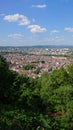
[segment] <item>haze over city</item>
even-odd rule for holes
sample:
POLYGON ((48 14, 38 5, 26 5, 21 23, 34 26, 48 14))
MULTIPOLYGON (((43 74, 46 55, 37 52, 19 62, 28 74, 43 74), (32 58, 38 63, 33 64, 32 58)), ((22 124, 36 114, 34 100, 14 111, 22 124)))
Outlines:
POLYGON ((7 0, 0 0, 0 46, 20 46, 45 45, 73 45, 73 0, 34 0, 12 0, 13 1, 7 0))

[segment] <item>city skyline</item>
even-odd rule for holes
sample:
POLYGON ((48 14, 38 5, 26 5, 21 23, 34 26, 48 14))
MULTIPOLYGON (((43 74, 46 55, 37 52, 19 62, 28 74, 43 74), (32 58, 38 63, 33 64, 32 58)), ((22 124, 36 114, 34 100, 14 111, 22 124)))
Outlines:
POLYGON ((0 0, 0 31, 1 29, 0 38, 0 46, 26 46, 45 45, 73 45, 73 6, 73 1, 71 0, 33 0, 21 0, 15 1, 17 0, 11 0, 13 1, 8 0, 5 2, 4 0, 0 0))

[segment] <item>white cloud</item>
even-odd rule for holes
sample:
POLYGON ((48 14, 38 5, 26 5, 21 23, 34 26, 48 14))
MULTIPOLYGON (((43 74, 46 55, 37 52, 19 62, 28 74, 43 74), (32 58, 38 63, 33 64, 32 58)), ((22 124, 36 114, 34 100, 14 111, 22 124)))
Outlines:
POLYGON ((67 27, 63 30, 70 32, 73 32, 73 28, 71 27, 67 27))
POLYGON ((7 15, 4 17, 4 21, 5 20, 9 22, 16 22, 20 25, 26 25, 30 24, 30 23, 29 19, 25 16, 20 14, 15 14, 11 15, 7 15))
POLYGON ((59 33, 59 30, 53 30, 52 29, 51 34, 55 33, 59 33))
POLYGON ((21 34, 15 33, 17 34, 9 34, 8 37, 13 38, 20 38, 24 36, 21 34))
POLYGON ((45 4, 41 4, 43 5, 32 5, 32 7, 37 8, 46 8, 48 6, 45 4))
POLYGON ((29 30, 33 33, 41 33, 46 32, 46 28, 43 28, 38 25, 30 25, 29 24, 28 29, 31 29, 29 30))

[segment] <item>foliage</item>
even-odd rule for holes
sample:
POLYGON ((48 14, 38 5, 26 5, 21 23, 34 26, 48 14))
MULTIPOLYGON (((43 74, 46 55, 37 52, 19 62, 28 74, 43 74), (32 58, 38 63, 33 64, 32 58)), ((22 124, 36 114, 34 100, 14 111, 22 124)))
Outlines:
POLYGON ((36 69, 34 72, 35 74, 39 74, 40 73, 40 69, 36 69))
POLYGON ((25 70, 29 70, 37 68, 35 66, 31 64, 26 64, 28 65, 24 65, 23 67, 25 70))
POLYGON ((43 64, 45 64, 45 61, 43 60, 40 62, 43 64))

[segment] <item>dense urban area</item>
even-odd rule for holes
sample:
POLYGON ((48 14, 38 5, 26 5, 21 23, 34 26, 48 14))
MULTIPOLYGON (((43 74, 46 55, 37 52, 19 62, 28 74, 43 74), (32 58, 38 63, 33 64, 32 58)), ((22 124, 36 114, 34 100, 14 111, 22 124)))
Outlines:
POLYGON ((43 47, 45 48, 41 47, 5 47, 1 48, 0 47, 0 52, 6 59, 9 64, 10 69, 14 71, 18 72, 22 74, 27 74, 25 75, 32 76, 34 78, 39 77, 45 72, 46 72, 50 73, 52 70, 61 68, 62 67, 66 67, 68 65, 73 63, 73 58, 72 60, 73 53, 73 49, 67 48, 49 48, 43 47))

